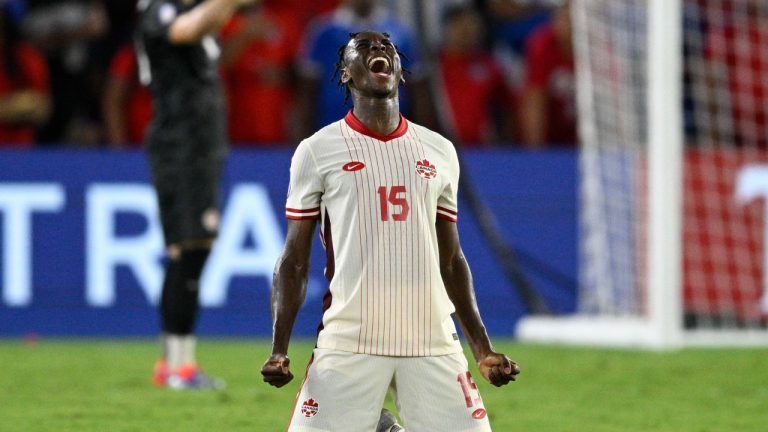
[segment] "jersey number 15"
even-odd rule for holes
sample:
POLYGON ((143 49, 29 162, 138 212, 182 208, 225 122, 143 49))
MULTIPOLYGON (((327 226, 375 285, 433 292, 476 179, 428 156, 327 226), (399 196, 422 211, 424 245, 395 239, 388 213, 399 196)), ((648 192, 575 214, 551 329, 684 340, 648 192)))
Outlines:
POLYGON ((391 216, 394 221, 404 221, 407 219, 410 209, 410 207, 405 197, 406 189, 404 185, 399 185, 390 187, 384 186, 379 186, 378 191, 381 214, 381 220, 385 222, 389 220, 390 212, 390 205, 392 208, 391 216))

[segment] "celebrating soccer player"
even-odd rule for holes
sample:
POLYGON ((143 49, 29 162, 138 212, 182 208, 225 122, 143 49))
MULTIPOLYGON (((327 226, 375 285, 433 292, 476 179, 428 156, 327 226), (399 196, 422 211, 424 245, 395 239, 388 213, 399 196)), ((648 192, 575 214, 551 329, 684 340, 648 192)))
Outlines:
POLYGON ((157 385, 180 389, 219 388, 223 382, 209 377, 198 368, 195 357, 195 328, 198 310, 199 279, 217 233, 219 217, 218 206, 219 177, 226 152, 225 110, 217 68, 218 48, 213 36, 244 0, 140 0, 137 46, 142 82, 150 85, 153 101, 154 115, 147 134, 146 143, 154 185, 157 192, 164 237, 167 246, 168 260, 162 291, 160 307, 163 336, 163 355, 155 367, 154 381, 157 385))
POLYGON ((487 414, 468 367, 451 314, 455 315, 468 341, 482 376, 495 386, 505 385, 519 374, 519 367, 504 355, 494 351, 477 309, 470 271, 460 246, 456 224, 459 166, 455 149, 447 139, 402 117, 399 110, 398 85, 404 80, 399 52, 387 34, 369 31, 351 35, 351 41, 339 49, 339 81, 353 101, 353 109, 342 119, 323 128, 298 146, 292 161, 286 212, 289 222, 286 243, 275 269, 272 294, 273 336, 272 354, 261 369, 265 381, 279 388, 293 379, 287 354, 292 328, 305 296, 312 236, 318 223, 327 253, 326 275, 330 282, 317 344, 287 430, 291 431, 375 431, 387 390, 391 388, 406 429, 414 431, 490 431, 487 414))

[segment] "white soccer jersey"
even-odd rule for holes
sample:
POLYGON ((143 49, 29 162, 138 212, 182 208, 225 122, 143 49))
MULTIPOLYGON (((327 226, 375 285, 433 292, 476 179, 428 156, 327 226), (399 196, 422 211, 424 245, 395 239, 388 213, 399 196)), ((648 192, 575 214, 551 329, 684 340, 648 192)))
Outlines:
POLYGON ((449 354, 462 351, 451 315, 454 309, 441 279, 435 221, 439 217, 456 223, 459 165, 454 146, 443 137, 402 117, 399 127, 390 135, 382 136, 368 129, 350 111, 344 119, 323 128, 299 145, 292 159, 286 214, 289 219, 320 218, 321 234, 327 254, 326 276, 330 279, 329 295, 325 299, 322 326, 316 345, 321 348, 389 356, 425 356, 449 354))

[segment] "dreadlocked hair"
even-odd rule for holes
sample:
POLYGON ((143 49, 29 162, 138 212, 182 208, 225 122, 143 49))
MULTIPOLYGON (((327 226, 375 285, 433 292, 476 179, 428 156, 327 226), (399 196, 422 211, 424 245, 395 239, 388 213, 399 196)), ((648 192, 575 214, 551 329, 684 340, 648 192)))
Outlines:
MULTIPOLYGON (((344 89, 345 94, 344 101, 344 105, 347 105, 351 92, 348 84, 343 82, 342 81, 342 72, 341 72, 345 65, 345 54, 348 43, 343 45, 338 48, 337 53, 338 58, 335 66, 335 70, 331 81, 335 81, 339 87, 344 89)), ((410 60, 410 58, 401 51, 398 46, 393 44, 396 52, 401 59, 410 60)), ((352 40, 361 32, 355 32, 353 33, 349 33, 349 39, 352 40)), ((402 72, 408 75, 411 71, 402 66, 402 72)), ((389 34, 385 32, 381 33, 387 38, 391 38, 389 34)))

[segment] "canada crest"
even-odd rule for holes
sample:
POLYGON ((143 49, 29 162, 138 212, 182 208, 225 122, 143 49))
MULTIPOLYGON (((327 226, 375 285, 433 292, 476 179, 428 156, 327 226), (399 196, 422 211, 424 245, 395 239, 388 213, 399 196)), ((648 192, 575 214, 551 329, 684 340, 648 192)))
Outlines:
POLYGON ((422 177, 428 180, 436 177, 437 171, 434 165, 430 163, 427 159, 425 159, 416 162, 416 172, 422 177))
POLYGON ((316 415, 319 410, 319 403, 311 398, 305 401, 304 401, 301 408, 301 412, 305 417, 310 418, 316 415))

